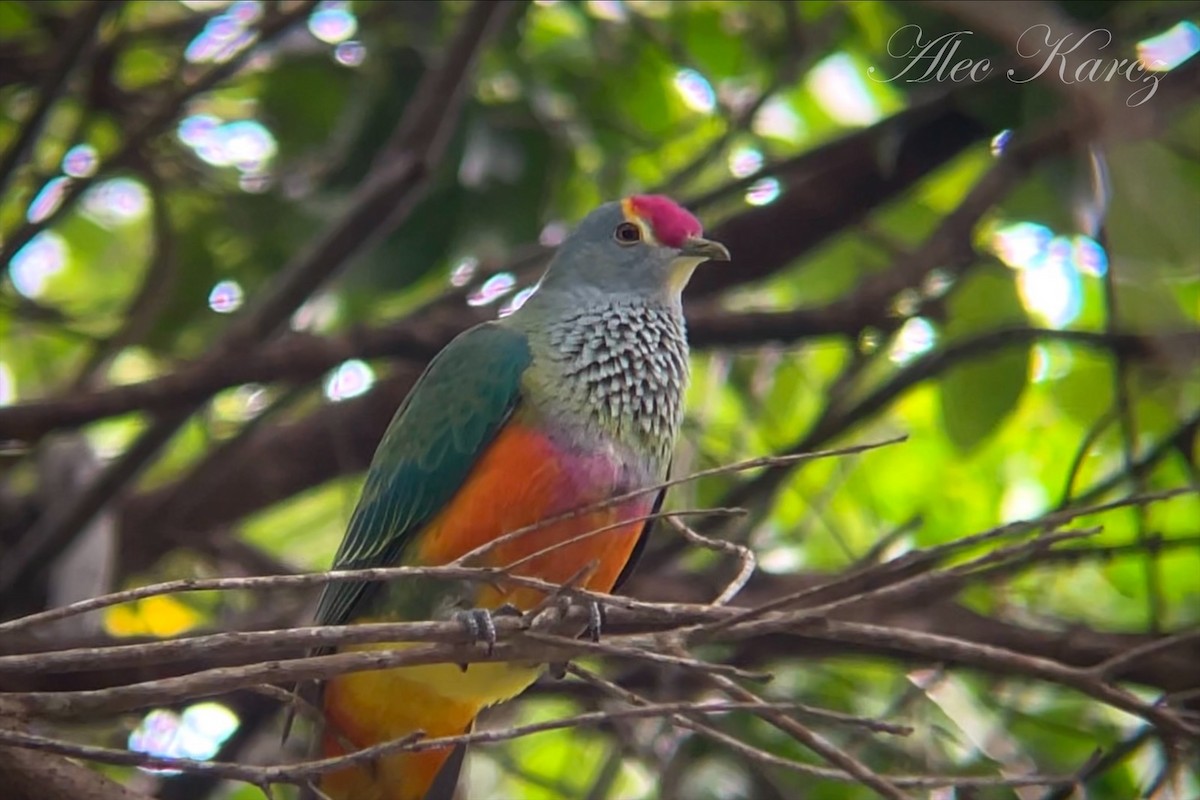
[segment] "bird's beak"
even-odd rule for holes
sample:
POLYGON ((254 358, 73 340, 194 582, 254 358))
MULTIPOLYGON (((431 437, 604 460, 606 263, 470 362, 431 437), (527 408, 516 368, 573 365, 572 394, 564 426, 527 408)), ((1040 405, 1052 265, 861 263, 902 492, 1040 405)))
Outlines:
POLYGON ((731 258, 729 251, 722 243, 699 237, 692 237, 685 241, 680 251, 680 256, 695 258, 702 260, 724 261, 729 262, 731 258))

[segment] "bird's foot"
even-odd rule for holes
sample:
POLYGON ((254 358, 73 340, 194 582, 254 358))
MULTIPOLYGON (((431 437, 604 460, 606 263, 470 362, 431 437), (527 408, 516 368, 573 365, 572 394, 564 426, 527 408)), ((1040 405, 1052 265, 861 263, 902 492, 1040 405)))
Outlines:
MULTIPOLYGON (((584 631, 585 635, 593 642, 598 643, 604 626, 607 622, 603 604, 592 601, 587 604, 588 612, 588 622, 584 631)), ((561 680, 565 678, 569 662, 552 662, 547 665, 548 673, 556 680, 561 680)))
MULTIPOLYGON (((494 609, 480 608, 475 608, 457 612, 451 618, 463 625, 473 642, 484 644, 488 656, 492 656, 497 639, 497 635, 494 618, 500 616, 521 616, 522 612, 514 606, 507 603, 494 609)), ((460 664, 461 669, 465 672, 468 664, 460 664)))
POLYGON ((602 630, 606 623, 606 615, 604 607, 601 603, 594 601, 589 601, 588 606, 588 621, 585 632, 589 639, 595 643, 599 643, 602 630))

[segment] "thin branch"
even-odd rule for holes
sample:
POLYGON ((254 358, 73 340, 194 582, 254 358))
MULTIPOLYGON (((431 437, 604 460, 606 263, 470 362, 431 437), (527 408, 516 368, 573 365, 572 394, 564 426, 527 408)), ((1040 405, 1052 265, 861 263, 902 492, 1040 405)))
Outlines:
POLYGON ((739 571, 724 588, 716 598, 711 601, 712 606, 725 606, 745 587, 753 575, 757 562, 754 552, 748 547, 732 542, 703 536, 690 528, 677 518, 671 516, 668 520, 669 525, 677 531, 689 542, 715 551, 737 554, 739 561, 739 571))
POLYGON ((1120 673, 1123 668, 1129 664, 1139 660, 1144 659, 1152 654, 1184 644, 1200 641, 1200 629, 1193 629, 1156 639, 1114 656, 1095 666, 1091 671, 1098 677, 1109 678, 1120 673))
MULTIPOLYGON (((826 768, 782 758, 750 745, 705 723, 678 714, 670 718, 672 723, 706 737, 732 752, 742 755, 759 764, 780 768, 815 778, 840 782, 857 781, 839 770, 826 768)), ((906 775, 887 775, 888 780, 900 788, 928 789, 949 786, 967 787, 1030 786, 1053 786, 1069 782, 1071 777, 1043 776, 1026 776, 1019 778, 988 778, 949 776, 906 775)), ((573 664, 567 666, 567 671, 584 681, 621 700, 639 706, 654 706, 653 702, 615 684, 582 667, 573 664)))
POLYGON ((880 796, 892 800, 907 800, 907 795, 891 782, 848 753, 831 744, 797 721, 770 708, 771 703, 721 675, 709 674, 708 680, 733 698, 758 705, 761 717, 830 764, 851 776, 880 796))
MULTIPOLYGON (((1052 512, 1033 519, 1009 523, 990 530, 928 549, 915 551, 895 560, 870 567, 855 574, 841 576, 828 583, 777 599, 768 604, 738 613, 739 620, 800 603, 841 588, 844 599, 818 607, 827 612, 843 602, 860 602, 869 595, 858 588, 863 584, 884 579, 890 584, 876 589, 872 594, 910 592, 913 587, 928 588, 926 584, 954 579, 980 567, 1026 555, 1031 550, 1040 550, 1063 540, 1093 535, 1098 529, 1069 532, 1065 534, 1045 534, 1032 542, 991 552, 980 558, 935 575, 910 576, 913 566, 931 567, 938 559, 990 540, 1024 534, 1039 529, 1049 530, 1081 517, 1155 502, 1198 492, 1190 486, 1156 493, 1146 494, 1098 505, 1052 512)), ((732 623, 720 622, 711 627, 718 629, 732 623)))
POLYGON ((1057 509, 1067 508, 1071 503, 1075 482, 1092 447, 1115 418, 1115 413, 1111 409, 1100 416, 1086 433, 1081 442, 1073 458, 1065 480, 1061 497, 1057 509))
MULTIPOLYGON (((131 751, 76 744, 44 736, 0 730, 0 744, 106 763, 156 769, 167 769, 219 776, 226 779, 245 781, 256 785, 282 783, 301 784, 318 776, 356 764, 366 763, 400 752, 419 752, 468 744, 496 743, 554 730, 602 725, 618 719, 636 719, 666 716, 682 711, 703 715, 721 714, 747 710, 761 711, 763 704, 746 702, 703 702, 685 701, 634 708, 592 712, 537 723, 447 737, 425 738, 419 733, 386 742, 339 756, 293 764, 270 766, 247 766, 233 763, 162 757, 131 751)), ((786 711, 796 708, 801 704, 783 702, 769 705, 773 710, 786 711)))
MULTIPOLYGON (((1100 532, 1100 527, 1085 530, 1045 535, 1030 542, 1004 547, 960 565, 938 572, 932 571, 915 575, 896 581, 886 581, 884 585, 862 591, 809 608, 805 612, 815 619, 826 614, 871 601, 897 602, 917 596, 959 589, 970 577, 987 573, 985 567, 1023 562, 1031 554, 1048 549, 1061 542, 1092 536, 1100 532)), ((815 587, 787 596, 739 613, 733 617, 703 626, 706 635, 710 632, 753 619, 769 611, 777 611, 797 604, 827 590, 827 585, 815 587)))

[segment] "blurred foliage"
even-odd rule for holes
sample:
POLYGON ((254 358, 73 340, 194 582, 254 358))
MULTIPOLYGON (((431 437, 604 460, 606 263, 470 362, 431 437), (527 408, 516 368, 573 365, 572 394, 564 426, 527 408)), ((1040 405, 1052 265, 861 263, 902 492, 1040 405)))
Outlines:
MULTIPOLYGON (((84 146, 103 167, 87 190, 12 260, 0 297, 0 405, 162 377, 206 353, 239 310, 251 309, 292 257, 343 211, 390 136, 421 76, 464 14, 464 2, 321 4, 356 29, 298 25, 255 50, 233 78, 182 102, 172 125, 112 171, 103 166, 152 111, 185 92, 214 62, 191 58, 219 20, 264 14, 260 3, 128 2, 102 20, 99 49, 56 102, 0 199, 0 243, 55 208, 45 189, 84 146)), ((559 1, 529 3, 481 59, 466 112, 425 197, 405 224, 358 257, 295 314, 291 329, 322 336, 391 323, 443 294, 458 275, 472 292, 540 240, 549 242, 601 200, 662 187, 689 201, 750 175, 756 179, 701 211, 710 227, 775 201, 770 166, 875 124, 952 87, 871 78, 898 71, 888 41, 904 24, 921 24, 930 38, 963 25, 915 3, 559 1)), ((1097 210, 1086 152, 1042 163, 975 230, 978 261, 960 277, 936 272, 896 300, 890 322, 860 332, 697 352, 677 473, 781 451, 806 438, 831 401, 856 402, 940 350, 1007 326, 1140 333, 1197 329, 1200 306, 1200 106, 1193 102, 1152 138, 1102 153, 1110 185, 1099 202, 1103 231, 1086 222, 1097 210), (1076 255, 1059 260, 1059 282, 1035 280, 1001 251, 995 231, 1022 221, 1056 236, 1098 241, 1108 273, 1076 255)), ((1193 360, 1118 360, 1105 351, 1050 338, 981 352, 910 386, 822 446, 907 433, 905 445, 795 468, 744 537, 768 574, 835 573, 856 564, 894 530, 889 556, 1048 511, 1118 475, 1095 499, 1198 483, 1200 385, 1193 360), (1129 442, 1134 459, 1176 440, 1136 481, 1126 475, 1129 442)), ((852 714, 881 715, 917 726, 908 740, 869 739, 838 728, 828 735, 880 770, 991 775, 1009 771, 1068 772, 1137 731, 1138 721, 1056 688, 954 671, 926 691, 910 664, 866 657, 773 661, 774 694, 852 714)), ((1167 546, 1042 567, 964 592, 962 602, 976 611, 1035 628, 1136 632, 1180 630, 1200 623, 1200 553, 1168 543, 1200 535, 1200 497, 1186 496, 1106 516, 1093 545, 1135 545, 1150 536, 1167 546)), ((480 798, 658 798, 660 765, 682 759, 673 798, 857 798, 867 791, 757 767, 707 742, 647 721, 624 742, 598 731, 552 732, 475 752, 468 772, 480 798), (612 753, 628 755, 607 795, 586 794, 612 753)), ((713 301, 730 314, 822 306, 847 296, 924 240, 994 162, 986 139, 761 281, 733 286, 713 301)), ((249 426, 297 423, 390 373, 389 359, 375 359, 350 390, 332 393, 328 375, 295 397, 272 385, 226 390, 176 436, 134 491, 170 485, 249 426)), ((259 509, 222 532, 297 570, 326 567, 341 536, 362 477, 351 473, 259 509)), ((38 82, 81 3, 0 2, 0 153, 12 147, 41 92, 38 82)), ((1035 127, 1064 106, 1061 85, 992 82, 962 89, 963 103, 990 132, 1035 127)), ((1200 21, 1196 3, 1088 3, 1054 5, 1083 24, 1112 28, 1122 55, 1181 20, 1200 21)), ((230 617, 222 602, 180 597, 115 609, 105 620, 111 635, 170 634, 230 617)), ((1154 776, 1155 754, 1122 761, 1087 786, 1091 800, 1130 798, 1154 776)), ((120 586, 223 570, 211 548, 182 547, 147 572, 120 576, 120 586)), ((731 714, 722 728, 766 751, 811 763, 813 756, 760 720, 731 714)), ((102 457, 119 455, 148 424, 139 413, 98 421, 83 430, 102 457)), ((547 693, 505 708, 525 723, 573 713, 579 704, 547 693)), ((719 504, 735 481, 726 475, 673 490, 671 505, 719 504)), ((31 458, 7 457, 0 478, 14 495, 32 495, 38 478, 31 458)), ((1012 55, 980 31, 966 40, 961 57, 1012 55)), ((482 306, 491 315, 535 276, 518 270, 512 289, 482 306)), ((219 797, 259 797, 257 788, 227 786, 219 797)), ((684 563, 699 571, 713 562, 702 553, 684 563)), ((869 157, 888 163, 887 137, 869 157)), ((1182 794, 1200 791, 1193 769, 1182 794)), ((971 797, 1013 797, 991 789, 971 797)))

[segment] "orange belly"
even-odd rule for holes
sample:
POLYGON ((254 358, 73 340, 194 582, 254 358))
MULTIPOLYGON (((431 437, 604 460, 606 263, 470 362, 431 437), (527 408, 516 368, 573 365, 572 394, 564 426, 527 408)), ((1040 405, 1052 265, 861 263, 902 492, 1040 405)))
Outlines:
MULTIPOLYGON (((563 453, 541 433, 511 422, 490 446, 447 506, 416 537, 405 563, 427 565, 444 565, 506 534, 609 497, 619 491, 618 468, 606 455, 583 458, 563 453)), ((419 729, 431 737, 464 733, 482 709, 516 695, 536 679, 540 669, 528 664, 474 664, 465 672, 455 665, 432 665, 350 674, 329 681, 325 694, 326 711, 335 727, 359 747, 402 737, 419 729)), ((473 566, 514 567, 513 573, 561 584, 591 566, 581 585, 594 591, 609 592, 627 563, 645 522, 618 523, 649 513, 654 498, 649 494, 621 506, 585 513, 541 527, 503 543, 468 563, 473 566), (595 535, 585 535, 610 525, 615 527, 595 535)), ((372 768, 349 769, 327 776, 321 788, 335 800, 420 800, 451 751, 443 749, 383 758, 372 768)), ((473 604, 491 609, 507 603, 527 611, 543 599, 543 593, 523 587, 481 585, 473 604)), ((334 740, 326 738, 326 755, 343 752, 334 740)), ((403 609, 389 609, 388 619, 405 619, 403 609)))
MULTIPOLYGON (((446 564, 509 533, 606 499, 618 491, 617 469, 607 456, 580 457, 563 455, 542 433, 512 424, 500 434, 447 507, 419 535, 413 562, 429 565, 446 564)), ((603 593, 611 590, 630 556, 644 525, 641 521, 617 526, 618 522, 647 514, 652 506, 651 494, 623 504, 582 514, 539 527, 496 546, 470 564, 504 568, 520 562, 512 572, 557 583, 565 582, 587 565, 595 563, 595 571, 581 585, 603 593), (587 534, 608 527, 604 533, 587 534)), ((497 591, 488 588, 480 598, 480 606, 493 607, 506 601, 526 610, 541 597, 526 590, 497 591)))

